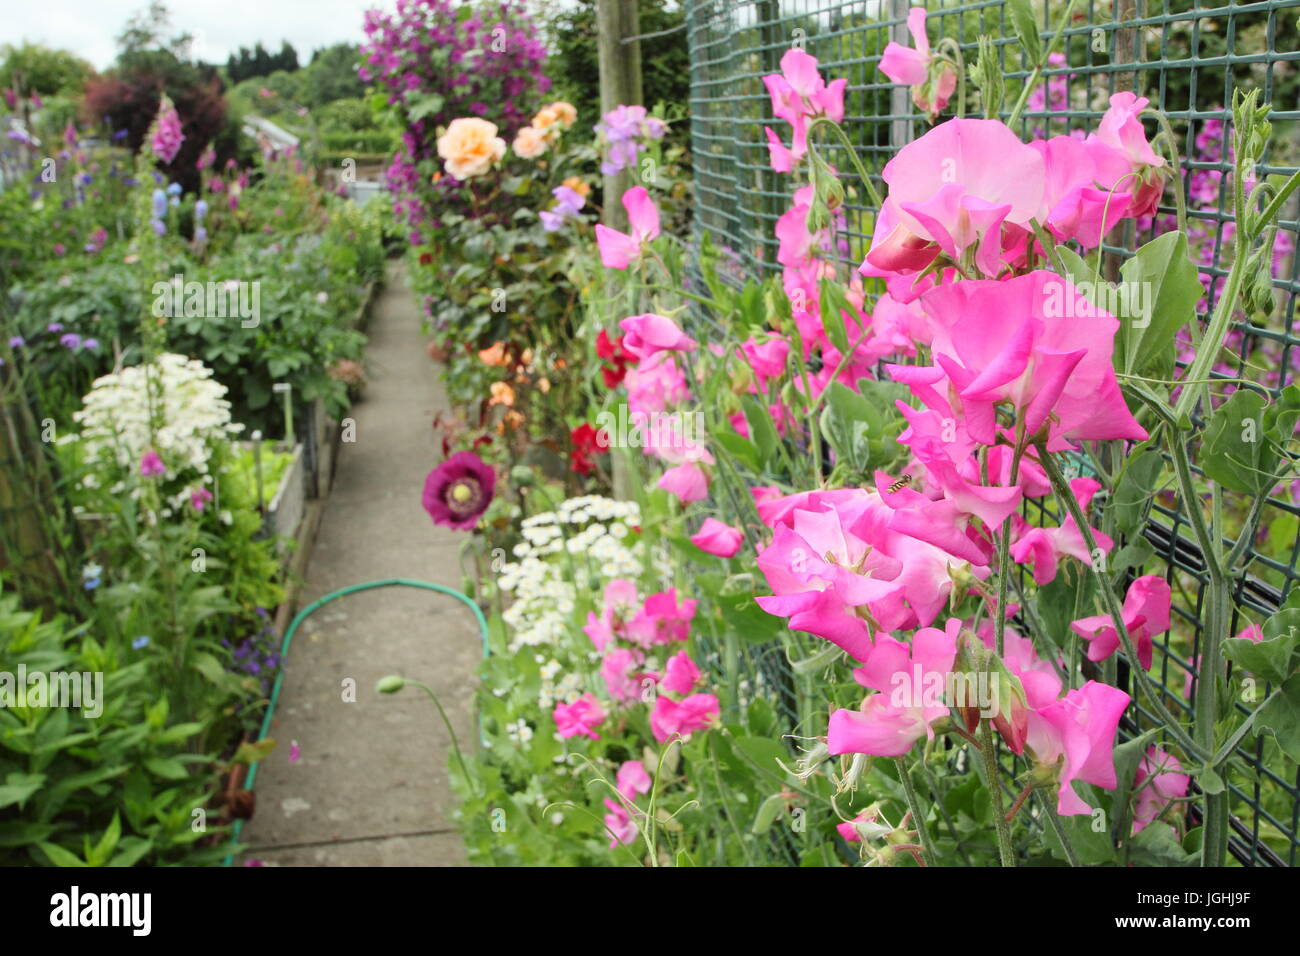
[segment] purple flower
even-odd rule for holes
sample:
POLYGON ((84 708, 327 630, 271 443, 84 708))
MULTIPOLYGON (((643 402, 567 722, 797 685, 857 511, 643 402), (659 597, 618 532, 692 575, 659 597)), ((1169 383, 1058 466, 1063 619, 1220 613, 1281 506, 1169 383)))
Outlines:
POLYGON ((81 344, 81 348, 85 350, 92 350, 97 349, 99 344, 97 340, 93 338, 85 338, 81 344))
POLYGON ((63 331, 64 327, 61 323, 56 322, 52 322, 47 325, 47 332, 55 333, 63 331))
POLYGON ((191 502, 192 506, 196 512, 202 512, 206 504, 213 499, 213 494, 207 489, 200 486, 191 492, 191 502))
POLYGON ((23 337, 15 335, 9 339, 9 347, 13 349, 24 347, 26 343, 23 337))
POLYGON ((466 450, 454 454, 430 472, 425 481, 422 499, 423 506, 435 523, 459 530, 467 530, 473 528, 492 500, 495 484, 495 472, 476 454, 466 450))
POLYGON ((108 235, 105 229, 100 227, 93 232, 84 248, 87 253, 96 253, 102 249, 107 240, 108 235))
POLYGON ((150 225, 158 236, 162 236, 166 234, 167 230, 166 224, 160 219, 156 218, 150 220, 150 225))
POLYGON ((201 220, 205 217, 209 210, 209 205, 206 200, 200 199, 195 204, 194 213, 196 220, 201 220))
POLYGON ((146 635, 141 635, 132 641, 132 649, 140 650, 147 646, 150 642, 150 637, 146 635))
POLYGON ((143 455, 140 464, 140 474, 144 477, 157 477, 165 473, 165 467, 159 455, 154 449, 150 448, 143 455))
POLYGON ((288 758, 288 762, 293 763, 298 762, 301 758, 301 753, 300 748, 296 740, 291 741, 290 749, 288 758))
POLYGON ((60 344, 69 349, 76 349, 81 347, 82 339, 80 335, 75 333, 66 333, 60 337, 60 344))

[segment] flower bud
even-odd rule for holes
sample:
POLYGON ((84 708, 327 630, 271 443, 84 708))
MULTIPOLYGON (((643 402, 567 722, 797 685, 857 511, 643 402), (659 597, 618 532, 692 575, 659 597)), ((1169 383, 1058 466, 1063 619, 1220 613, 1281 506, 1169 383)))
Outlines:
POLYGON ((398 692, 403 689, 406 684, 405 679, 395 675, 391 675, 381 678, 376 684, 376 692, 383 694, 393 694, 398 692))

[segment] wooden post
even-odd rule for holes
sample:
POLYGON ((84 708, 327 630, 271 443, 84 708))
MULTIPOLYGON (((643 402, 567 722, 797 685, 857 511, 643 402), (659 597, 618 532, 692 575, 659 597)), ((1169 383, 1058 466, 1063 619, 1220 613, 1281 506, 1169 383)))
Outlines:
MULTIPOLYGON (((619 105, 641 105, 643 100, 641 69, 640 40, 624 41, 639 34, 639 16, 637 0, 598 0, 597 13, 601 112, 605 113, 619 105)), ((621 201, 624 192, 635 183, 637 169, 623 169, 618 174, 604 176, 602 222, 610 228, 625 232, 629 227, 626 212, 621 201)), ((629 451, 619 448, 612 453, 613 493, 617 500, 631 499, 630 477, 626 457, 629 451)))
MULTIPOLYGON (((640 45, 639 39, 624 43, 625 39, 637 36, 639 29, 639 14, 636 0, 598 0, 597 13, 601 112, 605 113, 619 105, 641 105, 643 100, 640 45)), ((623 231, 627 229, 626 213, 621 203, 622 194, 634 184, 635 169, 626 169, 615 175, 604 177, 602 222, 609 227, 623 231)))

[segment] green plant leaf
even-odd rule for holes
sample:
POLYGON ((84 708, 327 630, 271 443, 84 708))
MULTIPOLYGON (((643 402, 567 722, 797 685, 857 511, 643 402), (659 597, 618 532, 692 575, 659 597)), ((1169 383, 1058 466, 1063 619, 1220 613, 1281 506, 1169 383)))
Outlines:
POLYGON ((1289 678, 1279 689, 1279 693, 1264 704, 1256 714, 1256 727, 1260 733, 1271 733, 1284 753, 1293 761, 1300 761, 1300 673, 1289 678))
POLYGON ((1239 388, 1213 414, 1206 429, 1199 462, 1207 476, 1226 488, 1248 494, 1260 494, 1268 491, 1272 483, 1272 476, 1262 472, 1264 444, 1264 417, 1265 399, 1254 391, 1239 388))

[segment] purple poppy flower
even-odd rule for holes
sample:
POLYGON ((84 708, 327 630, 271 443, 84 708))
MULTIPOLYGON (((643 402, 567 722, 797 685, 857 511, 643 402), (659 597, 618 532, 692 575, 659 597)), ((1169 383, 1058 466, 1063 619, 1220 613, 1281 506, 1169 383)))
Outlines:
POLYGON ((467 530, 473 528, 492 500, 496 478, 494 470, 473 452, 462 451, 454 454, 430 472, 426 478, 422 498, 423 506, 435 523, 459 530, 467 530))

